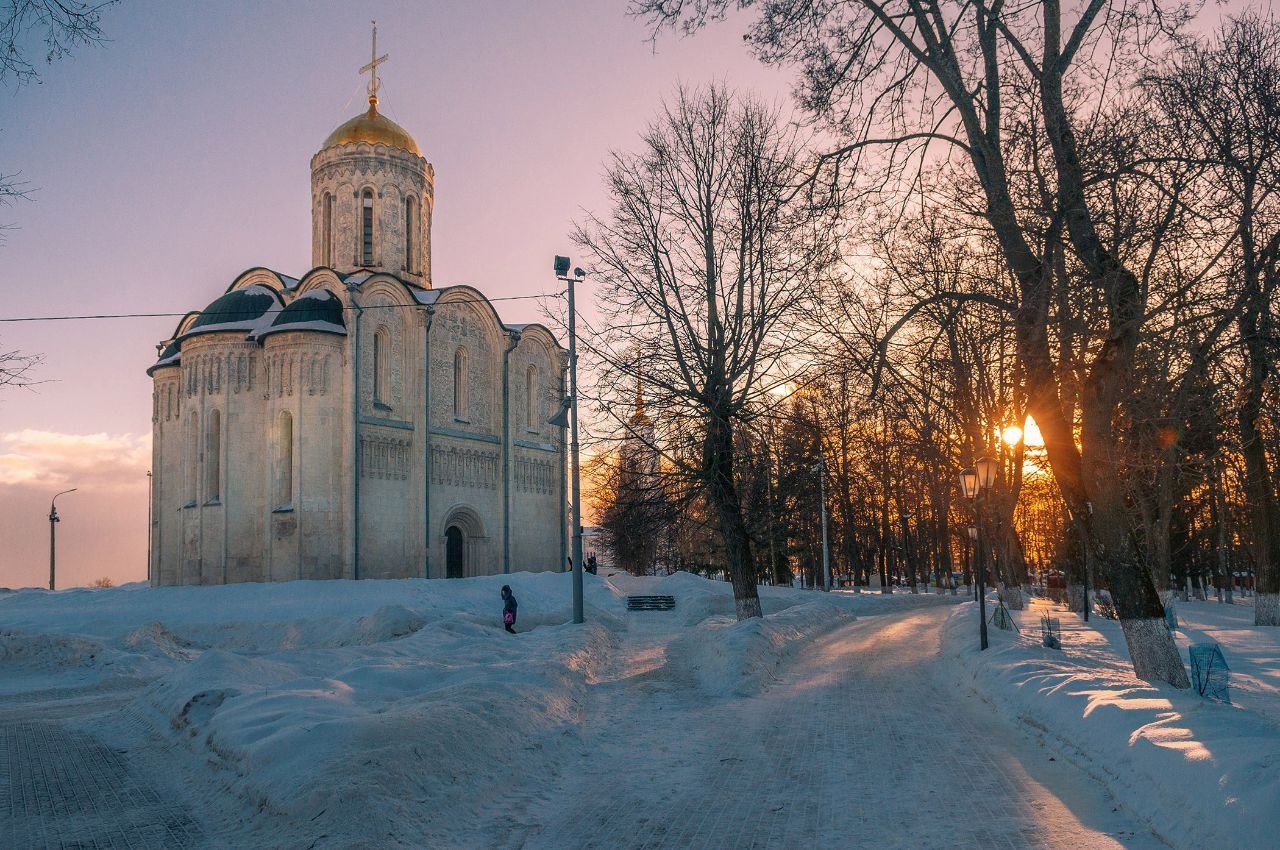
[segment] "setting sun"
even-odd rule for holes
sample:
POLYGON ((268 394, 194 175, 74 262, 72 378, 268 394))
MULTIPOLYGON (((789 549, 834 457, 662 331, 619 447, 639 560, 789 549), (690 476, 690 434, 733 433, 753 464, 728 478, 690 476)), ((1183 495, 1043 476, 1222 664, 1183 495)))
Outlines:
POLYGON ((1042 435, 1034 419, 1028 416, 1022 428, 1015 425, 1011 425, 1004 428, 1001 433, 1002 440, 1009 446, 1015 446, 1022 438, 1027 448, 1039 448, 1044 446, 1042 435))

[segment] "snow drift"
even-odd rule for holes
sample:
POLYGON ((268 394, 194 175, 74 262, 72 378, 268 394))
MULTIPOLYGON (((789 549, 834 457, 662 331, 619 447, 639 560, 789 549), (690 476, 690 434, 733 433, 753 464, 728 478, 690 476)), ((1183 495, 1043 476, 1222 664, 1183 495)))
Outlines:
POLYGON ((717 616, 703 619, 698 625, 672 641, 667 650, 668 663, 693 678, 705 693, 716 696, 749 696, 766 687, 789 650, 799 643, 855 619, 847 608, 828 600, 818 600, 793 606, 763 617, 739 621, 735 617, 717 616))
MULTIPOLYGON (((945 651, 957 660, 965 682, 1005 714, 1038 730, 1052 746, 1106 785, 1129 810, 1147 820, 1152 829, 1174 847, 1258 848, 1275 845, 1273 822, 1280 805, 1280 726, 1259 712, 1202 700, 1194 691, 1150 684, 1134 678, 1118 623, 1102 619, 1085 624, 1073 615, 1052 612, 1062 620, 1065 652, 1046 649, 1025 638, 997 630, 991 631, 991 648, 983 654, 976 651, 976 608, 971 602, 952 611, 945 629, 945 651)), ((1024 632, 1034 632, 1040 608, 1016 613, 1024 632)))

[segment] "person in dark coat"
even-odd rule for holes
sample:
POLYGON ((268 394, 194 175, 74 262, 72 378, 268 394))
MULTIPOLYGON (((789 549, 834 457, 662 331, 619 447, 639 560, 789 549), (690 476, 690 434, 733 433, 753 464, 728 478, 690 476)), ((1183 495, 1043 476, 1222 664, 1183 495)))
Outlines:
POLYGON ((516 600, 509 585, 503 585, 501 589, 501 593, 503 601, 503 621, 506 632, 515 634, 514 627, 518 605, 516 600))

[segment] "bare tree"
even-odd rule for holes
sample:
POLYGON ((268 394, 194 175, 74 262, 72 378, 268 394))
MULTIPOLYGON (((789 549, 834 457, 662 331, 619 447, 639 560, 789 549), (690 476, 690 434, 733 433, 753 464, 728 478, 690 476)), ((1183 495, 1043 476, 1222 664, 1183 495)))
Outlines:
POLYGON ((1254 616, 1258 625, 1280 626, 1280 503, 1275 492, 1276 476, 1263 439, 1268 419, 1275 428, 1274 411, 1263 402, 1267 386, 1276 376, 1277 344, 1274 303, 1280 276, 1280 20, 1252 13, 1226 21, 1211 42, 1189 42, 1165 73, 1149 78, 1185 145, 1180 147, 1188 158, 1207 166, 1211 188, 1205 200, 1234 242, 1237 269, 1233 286, 1239 293, 1236 323, 1243 370, 1243 385, 1236 414, 1259 587, 1254 616))
MULTIPOLYGON (((941 157, 966 166, 980 189, 984 218, 1017 285, 1008 305, 1028 406, 1044 437, 1050 466, 1091 559, 1105 575, 1114 597, 1137 676, 1186 688, 1190 684, 1153 583, 1130 538, 1124 492, 1111 473, 1117 447, 1116 410, 1123 404, 1145 311, 1139 277, 1101 236, 1090 163, 1082 159, 1080 128, 1090 102, 1153 43, 1184 20, 1188 10, 1157 1, 1123 4, 1086 0, 1065 11, 1060 0, 1011 5, 983 0, 975 2, 774 0, 766 4, 749 37, 765 61, 800 64, 803 69, 801 103, 848 139, 829 159, 841 163, 880 153, 880 173, 888 184, 905 162, 941 157), (1009 162, 1021 140, 1007 134, 1006 100, 1024 96, 1035 110, 1027 127, 1051 158, 1042 194, 1081 272, 1067 280, 1059 277, 1017 197, 1009 162), (1088 370, 1080 390, 1079 445, 1050 342, 1049 308, 1061 287, 1081 287, 1103 297, 1103 342, 1090 352, 1088 370)), ((633 10, 661 24, 694 29, 733 6, 757 6, 752 0, 635 0, 633 10)))
POLYGON ((609 215, 591 216, 576 230, 575 241, 590 254, 594 273, 602 283, 600 305, 608 317, 610 335, 592 341, 606 387, 634 387, 641 368, 654 417, 668 429, 700 443, 696 464, 683 470, 696 478, 712 508, 740 618, 761 616, 751 542, 738 489, 734 429, 749 418, 751 407, 770 382, 787 379, 789 354, 802 334, 801 321, 817 280, 835 259, 805 195, 798 191, 801 147, 793 133, 784 129, 775 111, 716 86, 694 91, 681 88, 644 133, 639 154, 615 153, 605 175, 613 206, 609 215), (642 364, 631 353, 644 352, 642 364))
MULTIPOLYGON (((43 44, 44 63, 49 64, 68 55, 74 48, 99 44, 105 39, 99 25, 102 9, 119 1, 85 2, 78 0, 3 0, 0 4, 0 87, 9 86, 16 88, 40 81, 39 59, 33 57, 34 41, 43 44)), ((33 355, 14 350, 0 352, 0 388, 11 386, 27 387, 37 382, 31 378, 32 371, 43 359, 42 355, 33 355)), ((30 197, 30 188, 19 172, 0 168, 0 210, 30 197)), ((0 245, 11 225, 0 222, 0 245)))
POLYGON ((34 379, 32 374, 34 370, 43 360, 43 355, 25 354, 18 350, 0 350, 0 389, 7 387, 29 387, 41 382, 34 379))
MULTIPOLYGON (((19 87, 41 81, 40 63, 50 64, 69 55, 76 48, 101 44, 105 38, 100 26, 101 10, 119 1, 85 2, 81 0, 1 0, 0 5, 0 86, 19 87), (43 61, 34 54, 38 51, 43 52, 43 61)), ((27 198, 29 190, 19 172, 0 169, 0 207, 7 207, 17 200, 27 198)), ((0 225, 0 237, 7 228, 0 225)))

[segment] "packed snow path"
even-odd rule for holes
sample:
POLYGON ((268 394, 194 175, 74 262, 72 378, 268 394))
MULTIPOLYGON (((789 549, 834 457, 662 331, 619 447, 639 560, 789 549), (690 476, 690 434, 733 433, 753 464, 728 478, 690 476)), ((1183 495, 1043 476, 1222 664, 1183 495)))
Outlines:
POLYGON ((1094 781, 1021 731, 999 720, 981 700, 962 691, 937 657, 942 623, 950 606, 932 606, 863 618, 824 637, 790 661, 768 692, 758 697, 706 700, 664 666, 664 646, 678 627, 670 614, 632 614, 626 650, 613 682, 601 685, 602 696, 584 733, 577 764, 565 764, 555 787, 543 800, 510 812, 509 846, 526 848, 787 848, 792 847, 1153 848, 1165 846, 1120 809, 1094 781))
POLYGON ((151 784, 117 751, 85 733, 68 728, 56 720, 17 719, 10 713, 0 713, 0 834, 9 848, 167 848, 203 845, 199 827, 185 809, 151 784))

